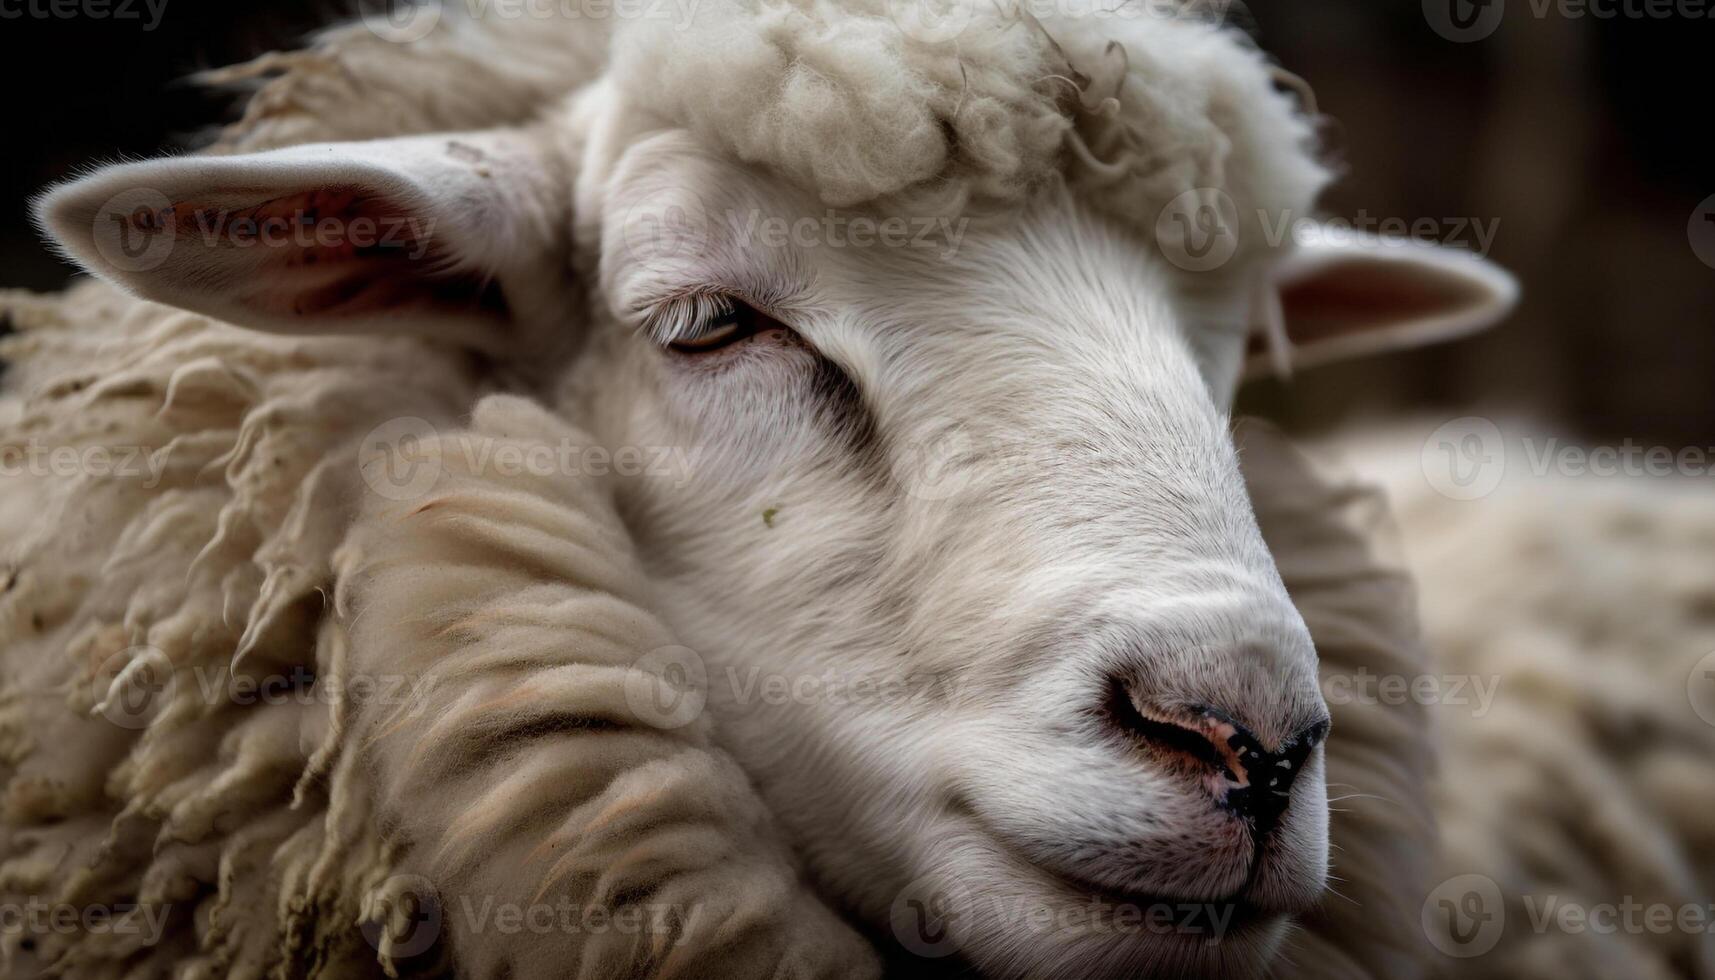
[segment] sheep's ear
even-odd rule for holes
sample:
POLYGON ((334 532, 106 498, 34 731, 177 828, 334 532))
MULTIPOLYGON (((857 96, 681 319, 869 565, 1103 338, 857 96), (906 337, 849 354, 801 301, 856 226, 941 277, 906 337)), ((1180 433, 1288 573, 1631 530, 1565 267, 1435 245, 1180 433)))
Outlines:
POLYGON ((1518 286, 1513 277, 1494 263, 1473 253, 1416 240, 1330 233, 1303 237, 1256 303, 1246 368, 1248 378, 1386 351, 1446 341, 1485 329, 1503 319, 1518 301, 1518 286))
POLYGON ((286 333, 400 332, 499 350, 515 340, 523 313, 541 314, 547 286, 563 280, 568 214, 557 214, 569 183, 551 172, 548 157, 522 132, 497 132, 301 146, 252 155, 171 158, 110 166, 49 191, 33 204, 38 223, 77 263, 139 296, 258 329, 286 333))

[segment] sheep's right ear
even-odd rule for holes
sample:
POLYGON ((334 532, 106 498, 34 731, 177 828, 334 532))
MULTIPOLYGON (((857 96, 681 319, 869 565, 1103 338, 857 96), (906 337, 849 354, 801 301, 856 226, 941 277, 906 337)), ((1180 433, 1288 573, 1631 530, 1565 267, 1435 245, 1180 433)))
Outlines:
POLYGON ((550 156, 524 132, 500 130, 482 133, 300 146, 241 157, 193 156, 114 165, 51 190, 34 203, 37 220, 71 257, 91 271, 142 297, 258 329, 286 333, 398 332, 426 336, 492 350, 517 349, 518 335, 551 314, 566 280, 570 181, 555 172, 550 156))
POLYGON ((1252 317, 1258 332, 1250 338, 1246 377, 1285 373, 1289 367, 1305 368, 1375 353, 1441 343, 1485 329, 1502 320, 1519 301, 1519 285, 1510 274, 1481 255, 1416 239, 1386 238, 1352 232, 1325 232, 1303 236, 1275 274, 1252 317))

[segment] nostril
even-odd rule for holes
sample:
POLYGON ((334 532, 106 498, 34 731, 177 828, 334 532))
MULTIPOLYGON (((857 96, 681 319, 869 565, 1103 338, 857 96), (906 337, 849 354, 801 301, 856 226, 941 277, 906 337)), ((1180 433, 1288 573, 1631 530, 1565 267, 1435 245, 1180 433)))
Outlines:
POLYGON ((1161 761, 1192 769, 1224 808, 1252 824, 1259 834, 1273 829, 1290 801, 1292 787, 1315 747, 1325 738, 1328 727, 1325 721, 1310 726, 1286 741, 1277 752, 1268 750, 1251 731, 1217 709, 1201 705, 1169 710, 1138 705, 1123 682, 1115 678, 1111 686, 1107 714, 1112 723, 1161 761))
POLYGON ((1227 757, 1212 739, 1201 730, 1182 724, 1153 717, 1138 708, 1122 684, 1116 679, 1110 697, 1109 716, 1127 734, 1152 748, 1188 757, 1211 769, 1232 775, 1227 757))

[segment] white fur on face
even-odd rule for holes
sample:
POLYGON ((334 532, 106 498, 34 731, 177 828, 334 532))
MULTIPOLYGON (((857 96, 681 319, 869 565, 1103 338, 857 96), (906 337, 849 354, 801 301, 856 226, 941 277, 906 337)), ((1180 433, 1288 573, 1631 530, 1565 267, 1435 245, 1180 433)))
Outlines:
POLYGON ((706 663, 719 733, 745 766, 825 887, 877 923, 913 888, 956 899, 962 952, 987 972, 1025 976, 1068 967, 1253 970, 1280 937, 1282 914, 1307 908, 1322 890, 1328 848, 1320 748, 1309 754, 1280 825, 1264 836, 1223 810, 1203 780, 1153 757, 1104 713, 1116 685, 1137 701, 1172 708, 1209 707, 1244 724, 1272 751, 1325 720, 1312 645, 1259 536, 1235 462, 1223 407, 1214 403, 1169 300, 1168 278, 1151 252, 1051 187, 1026 212, 949 228, 919 244, 857 246, 828 229, 826 209, 711 155, 682 133, 638 141, 609 167, 585 162, 581 180, 604 188, 578 264, 600 270, 600 324, 564 391, 565 406, 612 446, 676 447, 696 463, 684 479, 639 478, 620 497, 673 627, 706 663), (644 329, 660 306, 708 290, 743 296, 792 327, 711 355, 666 352, 644 329), (1222 921, 1237 900, 1249 910, 1214 942, 1207 931, 1105 923, 1089 929, 1033 928, 1029 913, 1126 904, 1199 905, 1222 921), (785 245, 769 237, 779 228, 799 229, 785 245))

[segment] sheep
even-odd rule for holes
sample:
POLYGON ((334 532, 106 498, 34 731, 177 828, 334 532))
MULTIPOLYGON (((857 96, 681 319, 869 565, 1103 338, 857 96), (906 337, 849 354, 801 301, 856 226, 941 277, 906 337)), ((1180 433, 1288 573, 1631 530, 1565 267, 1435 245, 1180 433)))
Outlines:
MULTIPOLYGON (((198 974, 259 975, 305 959, 307 974, 360 975, 377 951, 419 953, 410 921, 398 936, 381 922, 360 933, 350 923, 403 909, 423 882, 371 835, 368 774, 344 748, 334 717, 345 706, 331 697, 241 709, 204 702, 201 684, 185 683, 171 705, 155 698, 90 714, 140 638, 173 649, 160 630, 133 634, 114 622, 133 617, 106 604, 143 592, 112 572, 177 581, 222 523, 256 532, 263 504, 294 511, 265 549, 246 539, 188 581, 194 587, 251 574, 250 612, 231 630, 201 637, 235 600, 210 588, 200 605, 186 601, 179 632, 199 639, 181 655, 217 672, 254 623, 272 620, 274 672, 294 658, 319 675, 351 671, 348 638, 312 617, 279 613, 333 587, 332 564, 386 564, 368 547, 434 547, 417 536, 386 538, 359 521, 336 560, 344 493, 325 483, 358 478, 357 439, 369 424, 358 396, 386 379, 447 366, 408 344, 393 344, 378 358, 351 341, 279 344, 175 311, 133 302, 94 282, 59 298, 8 297, 20 333, 7 347, 38 403, 21 429, 45 434, 87 415, 108 416, 120 427, 105 443, 184 447, 200 436, 197 456, 175 460, 174 473, 200 495, 169 510, 190 528, 156 515, 160 498, 188 493, 174 481, 94 480, 48 495, 83 513, 109 516, 113 524, 89 530, 91 540, 183 537, 183 559, 121 547, 107 562, 107 589, 65 619, 25 625, 44 597, 88 594, 92 574, 45 582, 51 543, 17 548, 8 567, 7 680, 50 667, 74 676, 8 692, 9 770, 6 887, 17 901, 34 894, 56 903, 177 909, 194 899, 220 909, 226 928, 197 929, 214 909, 169 922, 179 932, 155 951, 158 963, 198 974), (312 733, 296 749, 235 779, 243 739, 259 712, 312 733), (87 858, 91 873, 54 888, 66 843, 92 847, 129 822, 134 843, 87 858), (281 446, 320 431, 333 447, 288 456, 258 455, 265 434, 281 446), (78 631, 104 643, 75 658, 43 652, 78 631), (206 757, 188 745, 223 741, 235 748, 189 779, 179 773, 206 757), (196 811, 229 813, 237 826, 183 826, 196 811), (84 793, 67 793, 54 777, 69 771, 97 779, 84 793), (296 828, 261 837, 233 834, 273 818, 296 828), (118 734, 138 738, 93 758, 88 746, 118 734), (115 768, 119 784, 101 793, 102 764, 115 768), (256 596, 261 578, 298 585, 256 596), (179 721, 147 716, 176 709, 179 721), (63 687, 70 700, 41 697, 63 687)), ((1314 589, 1320 550, 1365 563, 1367 528, 1341 525, 1352 489, 1320 484, 1260 429, 1245 431, 1247 470, 1267 472, 1272 487, 1260 516, 1277 554, 1297 555, 1312 568, 1294 589, 1319 639, 1324 669, 1415 671, 1406 580, 1377 568, 1376 606, 1366 612, 1338 587, 1321 603, 1314 589)), ((1352 765, 1342 785, 1408 802, 1428 762, 1411 708, 1336 706, 1339 724, 1367 732, 1354 754, 1389 745, 1390 767, 1352 765)), ((1422 808, 1337 814, 1344 875, 1385 895, 1428 828, 1422 808)), ((82 977, 138 968, 137 945, 25 934, 9 936, 10 972, 33 976, 40 957, 82 977), (41 939, 34 959, 17 946, 26 939, 41 939)), ((1345 918, 1360 915, 1379 955, 1403 956, 1414 940, 1409 907, 1381 923, 1368 920, 1371 905, 1329 907, 1331 936, 1351 930, 1345 918)), ((440 420, 476 388, 472 377, 451 371, 411 410, 440 420)), ((521 405, 483 403, 477 422, 505 421, 514 433, 561 424, 521 405)), ((65 526, 13 505, 9 528, 65 526)), ((1364 957, 1347 940, 1313 956, 1364 957)), ((599 499, 566 512, 576 520, 601 515, 599 499)), ((386 713, 424 705, 396 698, 378 705, 386 713)), ((361 592, 377 586, 355 575, 338 583, 361 592)), ((466 738, 494 737, 494 728, 472 724, 466 738)), ((400 502, 368 496, 383 515, 400 502)), ((814 901, 797 895, 793 911, 813 912, 814 901)), ((108 556, 106 551, 76 545, 66 553, 108 556)), ((432 688, 459 697, 480 686, 432 688)), ((8 505, 40 498, 9 492, 8 505)), ((412 573, 431 565, 400 561, 412 573)))
POLYGON ((1416 778, 1428 768, 1418 712, 1325 704, 1317 671, 1420 664, 1403 579, 1372 558, 1341 508, 1360 492, 1317 479, 1259 435, 1241 474, 1225 412, 1245 362, 1309 359, 1477 328, 1506 310, 1511 282, 1479 261, 1368 239, 1309 249, 1270 235, 1271 220, 1307 214, 1329 173, 1315 155, 1312 123, 1258 52, 1229 30, 1174 10, 1127 18, 1032 17, 978 8, 958 36, 928 35, 882 2, 711 5, 684 31, 663 24, 462 19, 453 10, 425 39, 400 44, 348 26, 312 48, 210 76, 225 84, 274 74, 210 154, 108 167, 48 193, 37 214, 70 255, 138 300, 89 284, 58 300, 20 300, 11 436, 151 447, 168 490, 86 478, 50 486, 58 515, 4 506, 39 535, 14 548, 7 665, 7 892, 40 896, 73 853, 66 904, 105 899, 194 912, 163 935, 49 936, 8 956, 83 975, 348 975, 369 968, 363 919, 387 969, 422 969, 409 896, 534 902, 555 887, 602 907, 669 906, 666 930, 634 944, 563 932, 524 944, 456 914, 442 920, 451 966, 463 972, 875 974, 879 961, 821 901, 910 953, 957 956, 995 977, 1154 971, 1254 973, 1281 959, 1328 971, 1408 975, 1426 968, 1413 912, 1431 836, 1416 778), (697 449, 690 480, 498 480, 455 448, 585 437, 602 446, 697 449), (312 693, 380 669, 427 693, 400 706, 332 696, 250 711, 180 683, 185 672, 231 677, 312 671, 312 693), (800 221, 915 218, 939 232, 936 249, 759 243, 744 216, 800 221), (619 690, 666 658, 705 677, 706 723, 661 733, 619 690), (747 664, 793 679, 833 676, 924 696, 759 704, 738 681, 747 664), (398 459, 365 444, 414 419, 443 469, 404 501, 382 491, 398 459), (122 714, 149 682, 168 684, 140 735, 74 716, 122 714), (1337 302, 1376 278, 1411 288, 1411 309, 1337 302), (1390 812, 1328 813, 1328 784, 1395 799, 1390 812), (1019 915, 1094 905, 1089 928, 1030 931, 1019 915), (1219 920, 1139 931, 1118 913, 1161 909, 1219 920), (1318 579, 1331 560, 1379 585, 1353 596, 1318 579), (618 633, 565 619, 582 603, 627 625, 618 633), (1321 901, 1331 862, 1357 912, 1321 901), (329 220, 337 241, 296 236, 329 220))
POLYGON ((1715 845, 1707 815, 1715 804, 1715 716, 1707 696, 1715 641, 1715 592, 1702 569, 1715 536, 1715 515, 1702 473, 1603 476, 1553 468, 1533 473, 1531 454, 1555 445, 1582 452, 1578 442, 1524 419, 1467 420, 1418 420, 1322 439, 1312 452, 1334 458, 1393 501, 1403 562, 1419 582, 1424 630, 1435 655, 1435 676, 1491 682, 1489 698, 1449 697, 1431 706, 1442 768, 1433 790, 1442 843, 1432 896, 1455 898, 1480 888, 1490 926, 1453 937, 1444 918, 1432 925, 1449 970, 1499 976, 1715 976, 1715 942, 1706 928, 1662 928, 1660 915, 1711 917, 1715 845), (1447 482, 1446 432, 1488 434, 1483 454, 1458 462, 1482 466, 1483 482, 1447 482), (1556 914, 1606 906, 1631 917, 1567 928, 1556 914), (1620 906, 1654 910, 1655 925, 1620 906))

